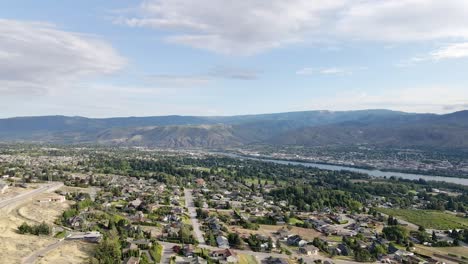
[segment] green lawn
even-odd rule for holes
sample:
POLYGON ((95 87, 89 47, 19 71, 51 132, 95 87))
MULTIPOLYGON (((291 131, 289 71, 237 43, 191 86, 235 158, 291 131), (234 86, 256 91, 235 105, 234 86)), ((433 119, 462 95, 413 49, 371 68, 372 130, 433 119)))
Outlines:
POLYGON ((163 246, 159 244, 156 244, 151 248, 149 252, 151 256, 155 261, 156 263, 160 263, 162 256, 163 246))
POLYGON ((258 263, 255 257, 251 255, 241 254, 239 254, 238 257, 238 263, 241 264, 258 264, 258 263))
POLYGON ((62 239, 60 238, 65 238, 66 234, 67 234, 66 231, 63 231, 56 233, 54 237, 57 238, 62 239))
POLYGON ((325 238, 326 240, 334 242, 342 242, 342 237, 340 236, 329 236, 325 238))
POLYGON ((302 220, 295 218, 290 218, 289 220, 289 224, 291 225, 295 225, 296 223, 300 224, 303 224, 304 222, 302 220))
POLYGON ((439 211, 421 210, 399 209, 376 208, 376 210, 388 215, 399 217, 407 221, 416 225, 421 226, 428 229, 438 229, 445 230, 457 228, 463 229, 468 227, 468 219, 466 218, 458 217, 449 213, 439 211))

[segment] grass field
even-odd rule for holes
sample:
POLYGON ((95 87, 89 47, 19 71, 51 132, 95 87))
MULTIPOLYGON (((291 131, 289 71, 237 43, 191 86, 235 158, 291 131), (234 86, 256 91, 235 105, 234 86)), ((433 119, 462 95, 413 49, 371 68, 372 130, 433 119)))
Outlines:
POLYGON ((468 228, 468 219, 460 217, 447 213, 439 211, 419 210, 399 209, 377 208, 377 210, 385 214, 400 217, 405 220, 416 225, 422 226, 428 229, 436 229, 445 230, 457 228, 463 229, 464 228, 468 228))
POLYGON ((294 225, 297 223, 300 224, 302 224, 305 223, 301 220, 296 218, 290 218, 289 220, 289 224, 294 225))
POLYGON ((326 240, 334 242, 342 242, 342 240, 343 240, 341 236, 329 236, 325 238, 326 240))
POLYGON ((243 254, 239 254, 238 257, 238 263, 241 264, 258 264, 258 262, 254 256, 250 255, 243 254))
POLYGON ((464 247, 428 247, 421 245, 415 245, 416 249, 416 252, 425 255, 431 256, 434 254, 446 255, 450 254, 457 255, 458 257, 462 257, 468 258, 468 250, 464 247))

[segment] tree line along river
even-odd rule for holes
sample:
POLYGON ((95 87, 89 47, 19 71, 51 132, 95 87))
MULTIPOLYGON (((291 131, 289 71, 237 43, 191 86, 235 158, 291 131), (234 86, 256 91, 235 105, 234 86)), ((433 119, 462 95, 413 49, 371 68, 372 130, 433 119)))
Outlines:
POLYGON ((289 165, 300 165, 308 167, 313 167, 326 170, 340 171, 343 170, 366 174, 373 177, 384 177, 389 178, 393 176, 399 178, 414 180, 422 179, 428 181, 441 181, 463 185, 468 186, 468 178, 449 177, 406 173, 386 171, 358 168, 336 165, 313 163, 309 162, 305 162, 282 160, 271 159, 265 158, 259 158, 247 156, 237 155, 239 154, 227 153, 222 152, 216 154, 220 154, 235 158, 247 159, 260 161, 271 162, 279 164, 289 165))

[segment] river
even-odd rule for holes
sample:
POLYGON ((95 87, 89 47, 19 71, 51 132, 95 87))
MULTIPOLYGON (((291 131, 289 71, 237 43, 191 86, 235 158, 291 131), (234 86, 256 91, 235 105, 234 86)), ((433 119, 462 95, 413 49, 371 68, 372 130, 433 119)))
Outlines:
POLYGON ((271 159, 265 158, 258 158, 247 156, 243 156, 231 153, 216 153, 231 157, 248 159, 275 163, 289 165, 287 164, 295 165, 299 165, 327 170, 339 171, 343 170, 361 173, 366 174, 373 177, 386 177, 388 178, 392 176, 399 178, 414 180, 423 179, 427 181, 441 181, 463 185, 468 187, 468 179, 466 178, 449 177, 418 174, 405 173, 384 171, 378 170, 373 170, 350 167, 344 166, 303 162, 280 160, 271 159))

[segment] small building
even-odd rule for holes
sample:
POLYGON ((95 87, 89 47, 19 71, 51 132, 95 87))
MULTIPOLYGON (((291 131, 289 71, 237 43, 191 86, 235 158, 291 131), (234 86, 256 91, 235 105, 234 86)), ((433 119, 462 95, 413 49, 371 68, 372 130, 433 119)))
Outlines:
POLYGON ((195 184, 196 182, 197 186, 202 187, 204 187, 206 183, 204 179, 200 178, 197 178, 195 181, 195 184))
POLYGON ((237 263, 238 261, 237 257, 237 253, 230 249, 224 249, 222 250, 218 250, 214 251, 211 253, 211 257, 230 263, 237 263))
POLYGON ((61 203, 66 201, 66 200, 65 196, 59 195, 61 196, 51 196, 38 199, 37 202, 42 203, 57 202, 61 203))
POLYGON ((298 246, 299 242, 303 239, 298 235, 291 235, 293 236, 289 236, 286 241, 288 245, 293 246, 298 246))
POLYGON ((131 257, 125 261, 125 264, 139 264, 140 262, 139 258, 137 257, 133 257, 133 256, 131 257))
POLYGON ((218 236, 216 239, 217 244, 219 248, 229 249, 230 248, 228 239, 226 237, 222 236, 218 236))
POLYGON ((316 247, 312 245, 306 245, 304 246, 299 248, 299 252, 302 254, 304 254, 310 256, 314 256, 318 255, 319 251, 320 250, 316 247))
POLYGON ((289 264, 289 263, 288 259, 284 258, 279 258, 271 257, 271 256, 267 258, 261 263, 266 264, 289 264))

